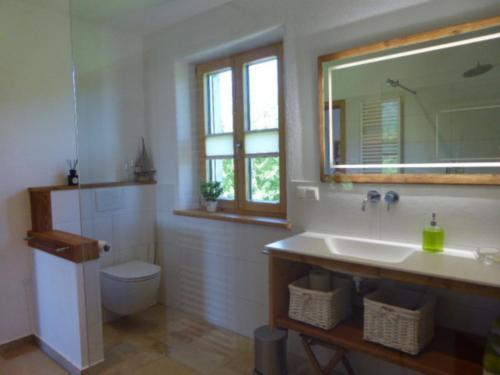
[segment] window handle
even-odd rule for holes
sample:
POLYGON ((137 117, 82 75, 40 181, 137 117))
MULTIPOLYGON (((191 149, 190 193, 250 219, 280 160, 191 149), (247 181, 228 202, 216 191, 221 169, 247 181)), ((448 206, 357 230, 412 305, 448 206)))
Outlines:
POLYGON ((238 142, 235 145, 236 149, 236 153, 238 156, 241 152, 242 148, 242 143, 238 142))

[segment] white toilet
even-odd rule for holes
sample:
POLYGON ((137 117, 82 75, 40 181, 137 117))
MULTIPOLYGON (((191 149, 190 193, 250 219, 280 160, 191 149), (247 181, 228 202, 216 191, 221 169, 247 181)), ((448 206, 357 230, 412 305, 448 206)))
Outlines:
POLYGON ((145 309, 157 303, 158 292, 160 281, 161 268, 157 265, 147 263, 140 261, 130 261, 125 263, 108 267, 101 269, 101 283, 102 301, 105 308, 114 313, 121 315, 130 315, 145 309))

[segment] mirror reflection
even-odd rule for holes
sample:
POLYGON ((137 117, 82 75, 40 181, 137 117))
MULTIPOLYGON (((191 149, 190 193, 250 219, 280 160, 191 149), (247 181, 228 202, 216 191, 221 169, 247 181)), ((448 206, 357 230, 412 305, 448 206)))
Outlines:
POLYGON ((324 99, 323 127, 324 147, 324 174, 329 175, 336 173, 363 173, 380 174, 425 173, 444 174, 499 173, 500 159, 500 28, 402 47, 389 49, 376 53, 348 58, 323 60, 322 68, 324 99))

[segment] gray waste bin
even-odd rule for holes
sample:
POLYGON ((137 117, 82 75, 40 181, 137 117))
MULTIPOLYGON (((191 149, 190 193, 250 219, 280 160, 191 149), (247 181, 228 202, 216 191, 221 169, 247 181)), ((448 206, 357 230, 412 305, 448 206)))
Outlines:
POLYGON ((254 375, 287 375, 287 330, 276 329, 266 325, 255 329, 254 336, 255 364, 254 375))

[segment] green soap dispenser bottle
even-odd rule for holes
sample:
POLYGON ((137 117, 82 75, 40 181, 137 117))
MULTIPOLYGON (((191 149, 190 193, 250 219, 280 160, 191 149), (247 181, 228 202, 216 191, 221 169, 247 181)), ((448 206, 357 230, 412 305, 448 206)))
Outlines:
POLYGON ((433 212, 431 221, 430 226, 424 228, 423 233, 423 249, 430 252, 442 252, 444 248, 444 240, 445 234, 443 228, 439 227, 436 220, 436 214, 433 212))

